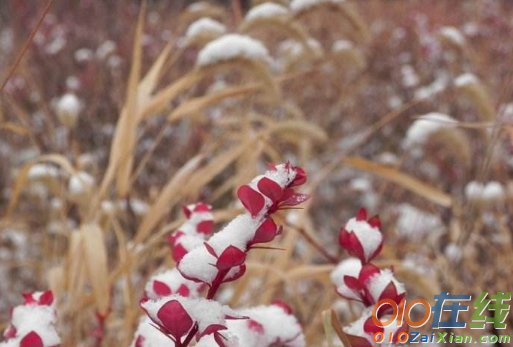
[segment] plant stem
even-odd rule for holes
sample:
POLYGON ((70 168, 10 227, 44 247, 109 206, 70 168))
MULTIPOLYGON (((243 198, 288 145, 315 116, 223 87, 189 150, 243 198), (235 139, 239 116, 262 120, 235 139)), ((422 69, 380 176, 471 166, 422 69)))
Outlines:
POLYGON ((334 264, 338 264, 340 262, 339 261, 336 257, 332 255, 319 243, 310 235, 302 228, 296 228, 296 229, 307 241, 313 247, 330 262, 334 264))

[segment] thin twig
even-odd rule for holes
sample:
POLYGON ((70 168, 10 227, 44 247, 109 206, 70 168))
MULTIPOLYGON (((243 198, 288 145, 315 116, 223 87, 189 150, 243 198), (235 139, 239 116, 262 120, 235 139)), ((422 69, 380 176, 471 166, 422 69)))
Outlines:
POLYGON ((55 0, 49 0, 43 12, 43 13, 35 27, 28 38, 25 42, 21 50, 16 58, 15 63, 11 67, 5 79, 0 88, 0 93, 2 92, 7 83, 14 73, 20 63, 28 48, 31 44, 37 32, 48 12, 50 8, 54 1, 55 0))

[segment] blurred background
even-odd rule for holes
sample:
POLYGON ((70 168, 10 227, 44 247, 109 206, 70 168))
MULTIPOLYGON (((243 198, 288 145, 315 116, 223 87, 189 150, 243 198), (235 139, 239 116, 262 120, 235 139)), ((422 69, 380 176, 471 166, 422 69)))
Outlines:
MULTIPOLYGON (((334 307, 344 325, 356 319, 360 308, 336 296, 328 276, 334 265, 317 251, 319 246, 338 260, 346 257, 337 245, 338 229, 362 206, 381 217, 386 243, 378 263, 394 266, 410 297, 430 300, 442 291, 458 294, 511 291, 513 266, 512 222, 510 212, 513 196, 513 128, 513 2, 505 0, 447 1, 434 0, 394 1, 187 1, 62 1, 11 0, 0 3, 0 295, 0 329, 8 322, 10 307, 18 302, 20 293, 51 287, 59 297, 59 316, 66 345, 87 345, 96 324, 94 312, 110 309, 105 345, 129 345, 139 314, 138 302, 147 278, 159 267, 172 265, 165 236, 183 221, 179 206, 201 200, 213 204, 218 227, 238 213, 240 206, 233 203, 234 190, 265 169, 265 163, 287 161, 305 168, 310 177, 306 189, 312 196, 305 208, 282 215, 286 234, 274 245, 287 251, 255 251, 246 280, 227 288, 222 300, 233 305, 254 305, 278 298, 290 302, 304 327, 309 346, 327 346, 321 312, 334 307), (228 33, 244 34, 263 43, 268 57, 249 56, 200 64, 197 56, 211 42, 228 33), (263 3, 272 3, 287 10, 250 16, 247 11, 263 3), (93 224, 102 230, 103 240, 88 241, 83 229, 93 224), (100 255, 83 250, 86 243, 97 242, 100 255), (96 277, 86 270, 90 266, 99 270, 96 277), (196 22, 209 17, 213 22, 196 22)), ((472 311, 460 313, 460 321, 470 322, 472 311)), ((510 314, 506 333, 512 335, 510 314)), ((483 334, 466 328, 464 334, 483 334)))

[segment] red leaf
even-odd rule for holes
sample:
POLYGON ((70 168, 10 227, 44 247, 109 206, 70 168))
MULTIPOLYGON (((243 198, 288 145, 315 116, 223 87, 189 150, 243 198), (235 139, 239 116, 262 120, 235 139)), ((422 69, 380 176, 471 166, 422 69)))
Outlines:
POLYGON ((195 212, 210 212, 212 208, 211 207, 210 205, 203 203, 199 203, 195 206, 194 211, 195 212))
POLYGON ((277 169, 275 164, 269 162, 268 161, 267 166, 269 169, 269 170, 274 171, 278 170, 277 169))
POLYGON ((389 299, 391 299, 395 301, 398 299, 398 295, 397 290, 395 284, 391 281, 385 288, 381 294, 378 300, 389 299))
POLYGON ((201 332, 200 337, 218 332, 218 331, 227 329, 226 327, 220 324, 212 324, 208 326, 207 326, 203 332, 201 332))
POLYGON ((216 265, 217 268, 222 271, 231 269, 233 267, 243 264, 246 258, 246 253, 242 251, 234 246, 230 246, 225 249, 218 259, 216 265))
POLYGON ((188 251, 182 244, 178 244, 174 246, 172 251, 172 255, 175 262, 180 262, 183 257, 188 253, 188 251))
POLYGON ((367 217, 367 213, 366 209, 362 207, 358 212, 356 218, 357 221, 366 221, 367 217))
POLYGON ((247 265, 243 264, 242 265, 236 268, 235 267, 236 271, 233 272, 233 269, 223 280, 224 284, 225 283, 237 280, 238 279, 243 276, 246 270, 246 266, 247 265))
POLYGON ((251 240, 251 244, 264 243, 270 242, 274 239, 277 234, 278 230, 278 228, 275 223, 271 218, 269 218, 263 222, 259 227, 255 233, 255 235, 252 241, 251 240))
POLYGON ((171 300, 166 303, 161 307, 157 313, 157 316, 161 322, 161 326, 171 335, 177 340, 189 332, 192 327, 194 323, 192 319, 180 303, 176 300, 171 300))
POLYGON ((363 248, 360 242, 355 233, 351 233, 344 230, 340 237, 341 237, 340 241, 343 248, 345 248, 348 253, 359 258, 364 265, 366 261, 363 248))
POLYGON ((373 335, 379 332, 384 332, 384 328, 382 327, 378 327, 374 322, 372 319, 372 317, 369 317, 365 322, 363 328, 364 332, 373 335))
POLYGON ((289 186, 290 187, 294 187, 302 185, 307 182, 307 175, 305 171, 300 167, 294 167, 294 168, 296 171, 296 175, 293 181, 289 186))
POLYGON ((300 204, 306 201, 310 197, 308 194, 294 193, 280 204, 280 207, 295 206, 300 204))
POLYGON ((287 314, 291 315, 293 312, 292 308, 286 303, 282 301, 277 300, 273 302, 272 305, 277 306, 283 309, 287 314))
POLYGON ((189 219, 191 215, 191 211, 189 210, 187 206, 182 206, 182 211, 186 217, 188 219, 189 219))
POLYGON ((280 200, 283 194, 283 190, 278 183, 266 177, 261 178, 259 181, 257 185, 257 186, 260 192, 269 198, 274 203, 280 200))
POLYGON ((367 264, 362 267, 362 268, 359 275, 359 281, 364 284, 366 284, 370 277, 371 277, 380 273, 380 269, 374 265, 372 264, 367 264))
POLYGON ((25 300, 25 304, 31 304, 36 303, 36 301, 33 296, 33 292, 29 292, 31 293, 22 293, 22 295, 25 300))
POLYGON ((13 325, 9 325, 7 329, 5 330, 4 335, 5 338, 8 339, 12 338, 16 336, 17 330, 13 325))
POLYGON ((377 215, 375 216, 374 216, 368 220, 369 225, 370 225, 375 228, 381 229, 382 227, 382 225, 380 219, 378 215, 377 215))
POLYGON ((170 288, 164 283, 160 281, 156 280, 154 280, 153 283, 153 289, 156 294, 163 297, 163 296, 167 296, 171 294, 172 292, 170 288))
POLYGON ((36 332, 33 331, 29 333, 20 341, 20 347, 45 347, 41 338, 36 332))
POLYGON ((247 322, 248 328, 254 332, 259 333, 257 334, 262 334, 264 333, 264 329, 263 325, 256 321, 252 319, 248 319, 247 322))
POLYGON ((257 216, 264 207, 265 203, 264 197, 258 192, 246 185, 242 185, 237 192, 238 197, 243 205, 250 213, 252 217, 257 216))
POLYGON ((139 335, 136 340, 135 345, 135 347, 143 347, 144 339, 145 341, 144 337, 139 335))
POLYGON ((212 233, 214 228, 214 221, 212 220, 201 221, 197 226, 197 231, 200 233, 207 234, 207 235, 212 233))
POLYGON ((343 279, 344 280, 344 284, 349 288, 355 291, 359 291, 362 288, 359 281, 354 277, 346 275, 345 275, 343 279))
POLYGON ((39 304, 42 305, 49 306, 53 303, 54 299, 54 297, 52 291, 46 291, 40 296, 39 300, 39 304))
POLYGON ((184 297, 189 297, 190 293, 190 291, 188 287, 184 284, 182 284, 177 291, 177 295, 178 294, 184 297))
POLYGON ((209 253, 210 254, 216 258, 217 258, 217 255, 214 249, 206 242, 204 242, 204 245, 207 250, 209 253))

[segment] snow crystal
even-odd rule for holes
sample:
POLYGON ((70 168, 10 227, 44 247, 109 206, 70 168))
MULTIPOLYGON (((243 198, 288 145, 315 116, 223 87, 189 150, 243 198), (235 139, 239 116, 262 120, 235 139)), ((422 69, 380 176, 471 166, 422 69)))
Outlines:
POLYGON ((223 35, 226 31, 226 27, 219 22, 210 18, 201 18, 190 25, 187 30, 185 36, 186 40, 190 41, 199 36, 206 33, 210 35, 214 34, 218 36, 223 35))
POLYGON ((440 35, 441 35, 451 41, 451 42, 460 46, 463 46, 465 43, 465 39, 464 37, 459 30, 453 27, 444 27, 440 29, 440 35))
POLYGON ((322 4, 329 3, 337 4, 345 2, 345 0, 293 0, 290 5, 292 11, 295 13, 306 11, 307 11, 314 7, 322 4))
POLYGON ((289 14, 289 12, 287 8, 278 4, 270 2, 267 2, 252 8, 246 15, 244 20, 248 22, 251 21, 276 17, 285 16, 289 14))
POLYGON ((430 113, 425 115, 420 119, 416 120, 410 127, 407 131, 405 140, 403 142, 403 146, 406 148, 416 145, 421 145, 425 143, 429 138, 433 134, 442 129, 447 128, 452 128, 455 126, 456 120, 453 118, 444 114, 436 113, 430 113))
POLYGON ((469 73, 466 73, 459 76, 455 79, 454 84, 458 87, 463 87, 467 85, 477 84, 479 83, 479 79, 473 74, 469 73))
POLYGON ((199 52, 197 62, 198 66, 206 66, 238 58, 267 62, 272 62, 267 49, 260 41, 259 41, 244 35, 234 34, 227 34, 209 43, 199 52))

